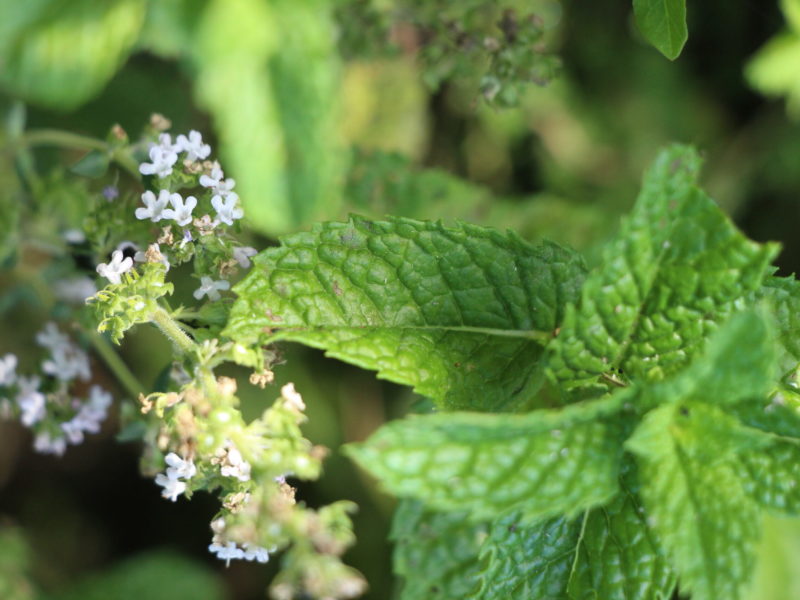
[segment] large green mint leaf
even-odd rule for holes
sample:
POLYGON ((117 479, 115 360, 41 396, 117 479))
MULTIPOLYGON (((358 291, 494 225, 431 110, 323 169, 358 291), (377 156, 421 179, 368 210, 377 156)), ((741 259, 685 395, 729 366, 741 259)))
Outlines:
POLYGON ((584 272, 582 259, 554 244, 531 245, 512 234, 464 224, 452 228, 436 223, 399 218, 376 222, 353 216, 349 222, 319 224, 310 232, 287 236, 280 247, 269 249, 256 258, 253 272, 234 289, 240 295, 233 308, 226 334, 245 343, 270 340, 292 340, 325 349, 329 355, 378 372, 379 376, 410 386, 448 408, 495 409, 518 408, 529 400, 540 381, 542 348, 560 322, 564 305, 577 298, 584 272), (278 329, 265 337, 263 330, 278 329))
POLYGON ((586 279, 579 304, 567 308, 559 336, 551 345, 549 363, 553 376, 566 387, 594 384, 600 374, 619 368, 627 378, 657 380, 683 368, 701 347, 710 332, 741 305, 760 285, 777 250, 775 244, 760 245, 746 239, 712 201, 695 184, 700 165, 699 155, 690 148, 675 146, 661 153, 645 177, 642 191, 630 216, 624 221, 619 234, 605 250, 601 267, 586 279))
POLYGON ((736 451, 743 450, 750 452, 762 445, 767 436, 736 424, 731 417, 728 422, 713 423, 715 419, 725 420, 715 407, 681 403, 665 405, 648 413, 626 445, 639 459, 642 498, 651 523, 679 576, 681 589, 692 594, 692 600, 741 599, 752 575, 759 534, 760 510, 742 487, 736 451))
POLYGON ((688 38, 688 33, 686 21, 686 0, 633 0, 633 5, 637 26, 647 40, 669 59, 673 60, 679 56, 684 45, 688 38))
POLYGON ((144 19, 146 4, 145 0, 72 0, 65 2, 50 0, 26 0, 21 2, 7 1, 0 4, 0 85, 11 93, 31 102, 62 110, 75 108, 95 96, 110 79, 127 57, 135 42, 144 19))
POLYGON ((419 498, 434 510, 467 510, 473 520, 488 519, 515 509, 527 521, 565 513, 571 516, 586 508, 604 503, 617 493, 623 416, 618 412, 628 396, 624 391, 612 397, 559 410, 540 410, 522 415, 487 415, 476 413, 446 413, 412 417, 384 425, 364 443, 348 446, 347 452, 396 496, 419 498))
POLYGON ((462 600, 477 584, 478 553, 488 530, 487 523, 468 523, 468 514, 461 512, 435 512, 428 509, 420 502, 412 500, 403 500, 399 504, 394 517, 391 538, 395 544, 393 560, 395 574, 403 578, 400 600, 417 600, 421 599, 462 600))
POLYGON ((759 504, 775 512, 796 515, 800 514, 800 441, 779 439, 768 447, 749 452, 742 452, 740 458, 744 488, 759 504))
POLYGON ((519 523, 518 514, 501 517, 493 524, 490 535, 480 551, 484 566, 480 576, 481 588, 470 600, 506 600, 511 598, 545 600, 665 600, 670 598, 675 584, 675 578, 646 521, 646 516, 639 500, 632 490, 624 489, 609 505, 589 510, 573 520, 560 517, 528 526, 519 523))

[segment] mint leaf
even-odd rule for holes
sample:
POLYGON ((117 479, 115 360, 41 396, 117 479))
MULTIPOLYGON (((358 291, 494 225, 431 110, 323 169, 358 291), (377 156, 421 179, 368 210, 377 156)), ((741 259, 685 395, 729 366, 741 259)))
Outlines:
POLYGON ((781 384, 775 392, 769 396, 748 399, 726 407, 726 411, 747 426, 790 438, 800 438, 800 395, 794 388, 781 384))
MULTIPOLYGON (((643 388, 643 396, 653 405, 669 401, 684 401, 697 400, 710 402, 719 405, 733 405, 742 400, 750 401, 766 397, 776 382, 776 337, 767 316, 760 311, 750 310, 735 315, 712 334, 702 354, 685 370, 671 379, 643 388)), ((712 417, 722 422, 726 418, 722 412, 719 417, 712 417)))
POLYGON ((642 499, 653 528, 670 557, 679 577, 682 590, 691 593, 693 600, 732 599, 741 598, 752 575, 759 532, 760 514, 757 506, 744 490, 739 476, 736 451, 743 449, 749 451, 760 444, 764 437, 728 422, 732 435, 725 435, 725 422, 710 428, 715 408, 706 406, 698 419, 696 414, 701 405, 668 404, 648 413, 625 446, 638 457, 642 499))
POLYGON ((800 362, 800 282, 792 276, 783 278, 777 277, 769 277, 758 291, 758 297, 765 300, 768 304, 777 325, 779 339, 782 352, 780 362, 781 370, 787 370, 794 369, 800 362))
POLYGON ((127 57, 135 42, 144 19, 146 4, 143 0, 75 0, 60 2, 53 0, 33 0, 24 2, 0 2, 0 85, 11 93, 33 103, 63 110, 75 108, 95 96, 111 78, 127 57))
POLYGON ((679 55, 688 38, 688 32, 686 22, 686 0, 633 0, 633 5, 637 26, 647 40, 670 60, 676 59, 679 55))
POLYGON ((675 584, 675 578, 647 523, 643 508, 633 490, 625 489, 607 505, 590 510, 572 520, 560 517, 529 526, 519 524, 518 515, 506 516, 495 522, 481 552, 484 568, 480 576, 481 588, 470 600, 505 600, 509 598, 534 598, 538 600, 580 600, 598 598, 605 600, 663 600, 670 598, 675 584))
POLYGON ((393 562, 395 574, 403 578, 400 600, 417 600, 421 598, 454 600, 466 597, 477 584, 477 558, 480 547, 487 533, 488 525, 484 523, 469 523, 467 512, 435 512, 428 509, 419 501, 404 500, 399 503, 393 521, 391 538, 395 543, 393 562))
POLYGON ((699 156, 691 148, 676 146, 661 153, 645 177, 642 191, 630 216, 624 221, 619 234, 606 248, 601 267, 587 278, 578 304, 567 308, 559 336, 550 346, 549 367, 553 377, 566 388, 596 384, 599 375, 615 370, 632 379, 659 380, 685 366, 701 347, 710 332, 745 302, 745 298, 759 288, 777 248, 774 244, 760 245, 746 239, 708 197, 694 185, 700 166, 699 156))
POLYGON ((284 237, 281 247, 269 249, 256 258, 253 272, 234 289, 238 294, 225 334, 246 344, 262 341, 291 340, 327 350, 328 355, 378 372, 379 376, 409 386, 449 408, 509 410, 526 406, 541 383, 541 350, 559 324, 565 304, 576 299, 584 274, 583 261, 573 253, 549 242, 534 247, 514 235, 460 223, 457 227, 399 218, 379 222, 353 216, 349 222, 319 224, 310 232, 284 237))
POLYGON ((346 451, 364 468, 379 479, 386 488, 397 496, 418 498, 437 511, 468 510, 472 520, 492 518, 506 511, 517 510, 526 521, 562 514, 573 515, 586 508, 604 503, 617 492, 622 431, 618 412, 628 395, 623 391, 616 396, 559 410, 539 410, 523 415, 487 415, 471 413, 453 413, 418 416, 385 424, 364 443, 347 446, 346 451))
POLYGON ((761 505, 775 512, 794 515, 800 514, 800 440, 776 440, 771 446, 750 452, 743 452, 740 457, 742 478, 744 489, 761 505))

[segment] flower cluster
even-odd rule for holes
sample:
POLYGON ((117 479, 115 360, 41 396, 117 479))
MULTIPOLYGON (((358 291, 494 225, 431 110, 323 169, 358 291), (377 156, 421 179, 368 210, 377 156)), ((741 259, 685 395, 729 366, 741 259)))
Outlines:
POLYGON ((165 457, 165 461, 168 466, 166 470, 166 474, 158 474, 155 479, 155 483, 164 488, 162 492, 163 497, 174 502, 177 500, 177 496, 185 492, 187 487, 187 481, 196 475, 197 470, 192 460, 186 460, 181 458, 172 451, 165 457))
POLYGON ((141 163, 139 169, 142 174, 154 176, 155 190, 144 190, 140 197, 141 205, 135 208, 134 215, 138 221, 157 224, 161 227, 156 243, 147 243, 147 251, 141 251, 137 245, 130 242, 137 254, 130 256, 120 244, 111 254, 110 260, 97 265, 97 273, 115 285, 121 284, 123 275, 136 269, 137 263, 160 262, 168 271, 171 265, 184 263, 202 254, 202 260, 195 260, 195 273, 201 284, 192 294, 198 300, 207 299, 213 302, 221 299, 221 293, 230 289, 229 277, 238 267, 245 269, 251 266, 250 258, 256 254, 255 249, 237 244, 226 229, 245 216, 235 189, 235 179, 226 179, 219 162, 206 160, 211 154, 211 147, 203 141, 200 132, 190 131, 188 135, 178 135, 174 141, 170 133, 160 133, 157 142, 151 143, 148 151, 149 161, 141 163))
POLYGON ((223 542, 225 529, 225 519, 221 517, 211 522, 211 528, 214 533, 211 543, 208 548, 211 553, 216 555, 220 559, 226 561, 226 566, 229 566, 231 560, 237 560, 256 561, 260 563, 265 563, 269 561, 270 550, 263 547, 245 543, 240 547, 236 542, 232 541, 223 542))
POLYGON ((71 389, 75 383, 89 381, 91 373, 88 355, 52 322, 36 335, 36 341, 50 353, 41 363, 41 375, 22 376, 16 373, 18 361, 16 355, 8 354, 0 360, 0 417, 9 418, 17 416, 23 425, 34 431, 34 449, 41 453, 63 455, 68 444, 81 444, 86 433, 99 433, 102 422, 106 419, 112 399, 110 394, 97 385, 90 386, 87 400, 82 400, 72 396, 71 389))

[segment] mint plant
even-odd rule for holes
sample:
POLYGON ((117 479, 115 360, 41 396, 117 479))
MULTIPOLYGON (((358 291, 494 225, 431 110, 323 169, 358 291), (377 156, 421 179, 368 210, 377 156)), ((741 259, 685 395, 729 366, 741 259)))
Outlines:
POLYGON ((638 201, 592 271, 576 253, 547 242, 532 246, 512 234, 460 223, 454 227, 399 218, 376 221, 355 217, 284 238, 281 246, 261 252, 251 273, 233 289, 237 296, 223 334, 247 347, 291 340, 326 350, 327 355, 376 371, 378 376, 409 386, 433 401, 436 411, 386 424, 365 443, 348 446, 347 453, 401 500, 393 535, 398 542, 395 570, 407 580, 402 597, 537 598, 670 598, 676 585, 696 599, 744 598, 752 576, 763 514, 797 514, 798 362, 795 310, 798 288, 795 278, 777 278, 771 265, 779 246, 748 241, 697 185, 701 159, 692 148, 676 146, 663 151, 647 174, 638 201))
POLYGON ((638 200, 592 269, 577 252, 548 241, 533 245, 513 233, 459 222, 454 226, 399 217, 321 223, 259 253, 239 241, 239 222, 245 215, 234 186, 197 131, 172 138, 167 120, 157 115, 136 144, 115 127, 104 150, 131 181, 101 184, 75 228, 61 233, 66 245, 49 247, 64 276, 55 287, 54 317, 35 338, 47 352, 35 374, 23 375, 14 353, 0 358, 1 414, 33 429, 35 450, 59 456, 97 431, 111 408, 112 395, 93 382, 89 346, 104 360, 134 401, 122 404, 123 439, 141 441, 143 472, 168 502, 208 491, 219 499, 207 549, 220 559, 264 562, 284 550, 283 568, 271 587, 272 598, 352 598, 365 591, 364 579, 340 559, 354 541, 348 499, 312 510, 296 498, 292 481, 320 478, 325 451, 303 435, 305 403, 293 384, 284 385, 260 417, 246 421, 239 408, 237 380, 217 373, 228 362, 247 368, 250 384, 265 388, 272 383, 282 343, 300 342, 411 388, 427 399, 420 414, 385 424, 364 443, 347 445, 344 451, 399 499, 392 533, 402 598, 522 598, 647 600, 671 597, 676 587, 696 599, 745 598, 751 583, 764 514, 798 514, 797 466, 800 455, 800 346, 797 341, 800 283, 774 275, 778 245, 748 240, 698 186, 701 157, 689 146, 664 149, 646 175, 638 200), (121 343, 133 327, 152 324, 172 343, 173 360, 157 389, 145 391, 108 343, 121 343), (63 251, 78 243, 95 259, 98 281, 80 275, 63 251), (179 288, 199 305, 173 307, 169 302, 179 288))

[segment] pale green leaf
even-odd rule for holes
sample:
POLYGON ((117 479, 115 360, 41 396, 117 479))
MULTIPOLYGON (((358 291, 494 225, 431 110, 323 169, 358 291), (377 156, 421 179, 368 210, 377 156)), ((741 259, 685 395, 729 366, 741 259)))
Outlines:
POLYGON ((210 0, 198 22, 192 56, 197 70, 195 93, 198 104, 210 112, 221 144, 220 155, 228 173, 235 178, 247 220, 256 229, 269 234, 288 230, 292 224, 293 209, 290 205, 286 177, 286 158, 284 137, 278 106, 274 97, 269 64, 280 42, 280 36, 269 4, 258 0, 210 0))
POLYGON ((786 18, 789 25, 793 31, 800 33, 800 0, 780 0, 781 8, 786 18))
POLYGON ((461 512, 435 512, 428 509, 419 501, 404 500, 399 503, 393 521, 391 537, 395 544, 393 559, 394 573, 403 578, 400 600, 417 600, 423 598, 433 600, 462 600, 477 584, 478 553, 488 530, 487 523, 468 523, 468 514, 461 512))
POLYGON ((379 376, 411 386, 445 406, 478 409, 504 409, 524 407, 542 381, 539 357, 561 319, 564 304, 576 298, 585 272, 582 259, 555 244, 545 243, 534 247, 514 235, 463 224, 450 228, 441 224, 398 218, 378 222, 354 217, 349 222, 318 225, 311 232, 285 237, 281 247, 267 250, 256 258, 252 273, 234 289, 240 296, 233 308, 226 334, 246 344, 261 340, 292 340, 325 349, 329 355, 379 372, 379 376), (276 329, 269 337, 262 331, 276 329))
POLYGON ((760 511, 742 487, 736 451, 743 448, 748 452, 760 443, 759 436, 741 426, 726 437, 724 422, 712 429, 708 427, 714 413, 708 412, 698 420, 699 405, 670 404, 649 412, 626 445, 639 459, 642 498, 651 524, 678 574, 681 590, 692 594, 693 600, 742 599, 752 574, 760 528, 760 511))
POLYGON ((615 397, 559 410, 541 410, 523 415, 487 415, 472 413, 453 413, 416 416, 384 425, 364 443, 348 446, 346 451, 364 468, 380 480, 384 487, 397 496, 418 498, 433 509, 446 511, 467 510, 472 520, 484 520, 516 509, 526 521, 562 514, 573 515, 586 508, 604 503, 617 493, 622 431, 618 411, 626 395, 622 393, 615 397))
POLYGON ((769 40, 746 65, 745 74, 750 85, 765 95, 778 97, 787 96, 789 111, 796 117, 800 116, 800 79, 796 75, 800 66, 800 32, 785 32, 777 35, 769 40))
POLYGON ((746 600, 795 600, 800 597, 800 570, 796 569, 800 561, 800 519, 775 518, 767 517, 764 521, 764 530, 758 553, 758 561, 753 584, 746 596, 746 600))
POLYGON ((20 2, 0 2, 0 85, 10 93, 27 101, 62 110, 75 108, 95 96, 104 87, 127 57, 136 40, 145 15, 146 4, 144 0, 72 0, 65 2, 54 0, 37 0, 20 2))
POLYGON ((778 334, 781 350, 780 365, 782 369, 787 371, 796 367, 800 362, 800 282, 792 275, 791 277, 769 277, 758 291, 758 297, 766 301, 777 326, 778 334))
POLYGON ((624 220, 620 233, 605 249, 601 266, 586 279, 579 304, 567 308, 559 336, 550 346, 549 365, 554 378, 563 386, 570 387, 595 384, 601 374, 620 369, 624 377, 634 380, 659 380, 685 367, 702 346, 708 334, 730 315, 745 304, 750 294, 760 287, 778 247, 772 244, 760 245, 746 239, 712 201, 695 184, 700 165, 699 155, 691 148, 676 146, 661 153, 645 177, 642 191, 630 216, 624 220))
POLYGON ((341 76, 341 68, 337 48, 337 28, 332 15, 331 0, 272 0, 270 4, 275 21, 275 28, 280 34, 280 44, 270 61, 270 69, 273 95, 278 108, 286 152, 286 172, 292 228, 320 219, 338 217, 341 203, 341 191, 348 162, 348 151, 344 144, 340 130, 339 83, 341 76))
POLYGON ((561 517, 528 526, 519 523, 518 515, 509 515, 495 522, 481 552, 484 568, 480 574, 481 589, 469 600, 506 600, 511 598, 545 600, 668 600, 675 585, 675 578, 647 523, 643 508, 632 490, 624 489, 609 505, 590 510, 572 520, 561 517))
POLYGON ((673 60, 679 56, 688 38, 688 32, 686 22, 686 0, 633 0, 633 5, 637 26, 647 40, 669 59, 673 60))
POLYGON ((792 515, 800 515, 800 440, 775 440, 769 447, 741 453, 740 457, 742 481, 745 489, 758 503, 774 512, 792 515))

